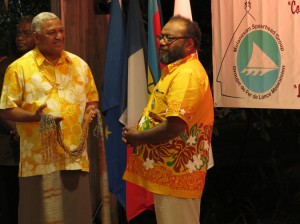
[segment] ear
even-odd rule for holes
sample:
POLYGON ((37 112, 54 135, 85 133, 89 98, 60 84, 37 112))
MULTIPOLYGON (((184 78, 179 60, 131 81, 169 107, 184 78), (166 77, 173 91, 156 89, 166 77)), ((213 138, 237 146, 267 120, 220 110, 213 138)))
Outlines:
POLYGON ((192 38, 189 38, 185 43, 185 50, 187 54, 191 54, 191 53, 195 52, 196 48, 195 50, 194 41, 192 38))
POLYGON ((37 32, 33 32, 33 37, 35 41, 35 43, 38 43, 39 41, 40 36, 39 35, 37 32))

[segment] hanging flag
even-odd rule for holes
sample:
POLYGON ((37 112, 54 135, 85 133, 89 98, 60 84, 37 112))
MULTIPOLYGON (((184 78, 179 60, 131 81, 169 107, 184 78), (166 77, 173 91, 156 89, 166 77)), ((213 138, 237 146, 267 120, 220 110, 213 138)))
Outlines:
POLYGON ((121 94, 122 80, 124 71, 125 37, 125 21, 121 1, 113 0, 111 3, 110 20, 108 30, 106 57, 104 69, 104 85, 102 96, 102 111, 105 117, 106 122, 105 133, 105 149, 109 186, 109 190, 114 194, 121 205, 125 208, 126 204, 126 182, 122 179, 126 166, 126 145, 122 143, 122 131, 123 125, 118 121, 122 113, 121 108, 121 100, 122 102, 121 94))
POLYGON ((140 10, 139 1, 129 1, 127 17, 126 45, 127 52, 127 80, 125 75, 123 81, 123 96, 127 96, 127 105, 125 99, 124 108, 125 108, 120 120, 125 126, 136 126, 141 115, 147 103, 147 90, 146 65, 145 56, 147 55, 146 48, 146 42, 145 33, 140 10))
MULTIPOLYGON (((172 15, 180 15, 191 20, 191 21, 193 20, 192 15, 190 3, 190 0, 175 0, 174 7, 174 14, 172 15)), ((213 156, 212 147, 210 144, 209 153, 208 169, 209 169, 214 166, 214 161, 213 156)))
POLYGON ((160 77, 163 66, 159 61, 158 56, 159 42, 158 42, 156 37, 160 34, 162 26, 161 8, 160 1, 161 0, 149 0, 148 3, 148 77, 148 91, 149 95, 151 93, 153 88, 158 81, 160 77))
POLYGON ((174 15, 179 15, 183 16, 192 20, 192 15, 190 3, 190 0, 175 0, 174 7, 174 15))
MULTIPOLYGON (((148 101, 146 69, 147 67, 146 59, 147 53, 147 45, 143 22, 140 10, 139 1, 129 1, 127 17, 126 47, 128 61, 127 62, 127 77, 123 81, 123 95, 127 96, 127 102, 125 98, 124 112, 120 118, 120 121, 125 125, 129 127, 136 126, 148 101), (126 90, 128 94, 125 94, 126 90)), ((135 217, 142 212, 153 207, 153 194, 134 184, 127 182, 126 187, 126 213, 128 221, 135 217)), ((131 154, 132 148, 128 147, 128 156, 131 154)))

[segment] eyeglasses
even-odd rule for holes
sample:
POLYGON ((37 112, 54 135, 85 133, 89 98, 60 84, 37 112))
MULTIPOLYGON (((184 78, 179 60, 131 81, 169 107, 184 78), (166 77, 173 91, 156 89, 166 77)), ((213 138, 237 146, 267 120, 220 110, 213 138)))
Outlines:
POLYGON ((186 39, 191 38, 187 36, 177 37, 170 37, 167 35, 159 34, 161 35, 157 35, 157 40, 159 41, 163 40, 165 43, 166 44, 170 45, 171 44, 177 40, 180 39, 186 39))
POLYGON ((18 31, 16 36, 19 37, 23 37, 27 38, 31 36, 32 34, 32 32, 28 30, 29 31, 25 30, 27 31, 18 31))

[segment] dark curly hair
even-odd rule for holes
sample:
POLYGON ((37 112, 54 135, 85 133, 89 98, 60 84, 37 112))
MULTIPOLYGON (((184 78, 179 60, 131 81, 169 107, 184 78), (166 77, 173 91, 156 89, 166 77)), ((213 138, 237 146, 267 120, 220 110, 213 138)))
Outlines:
POLYGON ((194 41, 195 48, 198 50, 200 49, 201 41, 201 37, 202 35, 201 30, 197 22, 192 21, 189 19, 180 15, 175 15, 168 20, 171 21, 180 21, 184 23, 186 27, 186 33, 185 35, 193 39, 194 41))

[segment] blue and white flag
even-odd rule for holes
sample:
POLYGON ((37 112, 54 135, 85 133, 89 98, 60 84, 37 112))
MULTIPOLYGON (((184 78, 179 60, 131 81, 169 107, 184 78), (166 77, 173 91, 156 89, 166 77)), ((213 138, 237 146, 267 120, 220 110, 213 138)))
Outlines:
POLYGON ((105 149, 107 169, 108 174, 109 190, 113 193, 124 208, 126 207, 126 183, 122 178, 126 166, 127 152, 126 145, 122 141, 122 128, 125 126, 119 122, 119 118, 123 112, 121 109, 122 101, 121 93, 122 81, 124 75, 125 45, 125 19, 123 14, 121 1, 117 0, 113 0, 111 4, 110 20, 109 24, 107 41, 106 58, 104 69, 104 85, 102 96, 102 111, 105 117, 106 124, 105 131, 105 149))

